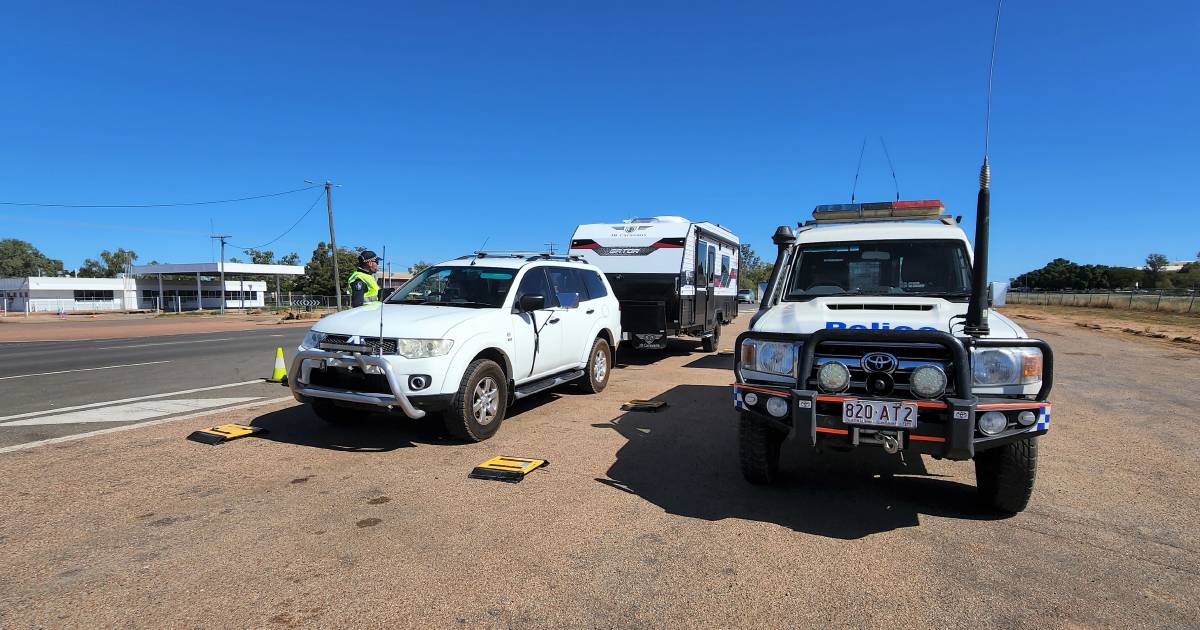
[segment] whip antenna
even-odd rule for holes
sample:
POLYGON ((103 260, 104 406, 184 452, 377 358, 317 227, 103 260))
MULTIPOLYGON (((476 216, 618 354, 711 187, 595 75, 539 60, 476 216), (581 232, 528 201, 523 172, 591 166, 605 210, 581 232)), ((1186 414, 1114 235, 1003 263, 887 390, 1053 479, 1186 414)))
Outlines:
POLYGON ((858 166, 857 166, 852 189, 851 200, 852 204, 855 200, 855 193, 860 171, 867 138, 866 139, 865 135, 860 150, 860 154, 858 160, 858 166))
POLYGON ((990 167, 988 159, 990 136, 990 120, 992 101, 992 87, 997 45, 999 23, 1003 0, 998 0, 994 24, 991 54, 988 72, 985 126, 985 146, 984 157, 979 176, 979 189, 977 199, 977 211, 972 291, 966 317, 964 332, 974 338, 986 337, 990 332, 986 314, 988 303, 988 291, 987 280, 988 270, 990 203, 990 167))
POLYGON ((880 139, 883 150, 887 159, 888 163, 894 183, 896 192, 896 201, 900 201, 901 197, 895 170, 883 137, 881 135, 880 139))
MULTIPOLYGON (((383 300, 379 300, 379 327, 378 354, 382 357, 383 353, 384 339, 383 335, 384 323, 384 309, 383 300)), ((383 254, 383 260, 387 261, 386 245, 382 248, 383 254)), ((384 273, 385 280, 387 274, 384 273)))

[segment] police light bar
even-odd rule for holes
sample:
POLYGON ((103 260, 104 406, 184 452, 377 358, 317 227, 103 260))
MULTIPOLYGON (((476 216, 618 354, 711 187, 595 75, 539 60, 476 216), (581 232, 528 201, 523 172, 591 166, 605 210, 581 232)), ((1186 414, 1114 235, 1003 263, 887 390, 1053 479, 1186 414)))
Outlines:
POLYGON ((902 201, 867 203, 818 205, 814 208, 813 215, 814 220, 862 220, 888 218, 935 219, 940 217, 944 211, 944 204, 939 200, 916 200, 912 201, 902 201))

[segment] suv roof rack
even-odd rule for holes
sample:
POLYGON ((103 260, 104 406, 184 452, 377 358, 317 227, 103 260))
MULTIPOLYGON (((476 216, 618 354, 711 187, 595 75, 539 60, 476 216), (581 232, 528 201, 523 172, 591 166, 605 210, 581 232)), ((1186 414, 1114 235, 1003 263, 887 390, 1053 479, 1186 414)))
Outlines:
POLYGON ((478 259, 491 257, 494 258, 521 258, 527 261, 544 260, 555 260, 567 262, 585 262, 581 256, 573 255, 558 255, 548 252, 521 251, 517 250, 512 251, 508 250, 480 250, 471 254, 458 257, 457 260, 462 260, 474 258, 478 259))

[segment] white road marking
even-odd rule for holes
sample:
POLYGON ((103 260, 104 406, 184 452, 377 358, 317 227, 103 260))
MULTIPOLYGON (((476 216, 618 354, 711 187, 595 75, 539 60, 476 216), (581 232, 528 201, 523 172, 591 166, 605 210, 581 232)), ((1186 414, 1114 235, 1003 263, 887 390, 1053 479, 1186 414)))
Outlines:
MULTIPOLYGON (((107 346, 95 348, 97 350, 122 349, 140 348, 158 346, 188 344, 202 343, 233 340, 250 339, 254 339, 254 336, 249 335, 241 337, 205 339, 181 341, 148 343, 131 345, 113 346, 107 346)), ((267 335, 270 337, 278 337, 284 335, 280 334, 278 335, 267 335)))
POLYGON ((167 359, 162 361, 157 361, 96 367, 38 373, 0 377, 0 380, 4 380, 39 376, 60 374, 89 371, 113 369, 118 368, 160 364, 172 362, 167 359))
POLYGON ((42 440, 0 448, 0 454, 29 449, 41 446, 77 440, 100 435, 146 427, 181 420, 191 419, 206 416, 216 412, 227 412, 258 407, 293 400, 290 396, 252 402, 214 411, 206 411, 180 416, 153 420, 137 423, 124 425, 88 432, 42 440))
POLYGON ((95 409, 85 410, 11 421, 0 424, 0 429, 9 427, 106 422, 129 422, 241 403, 256 399, 260 397, 238 397, 234 398, 176 399, 141 402, 95 409))
POLYGON ((122 399, 45 410, 11 415, 0 417, 0 422, 48 414, 79 410, 144 400, 148 400, 195 393, 200 392, 263 383, 262 378, 248 381, 204 387, 122 399))

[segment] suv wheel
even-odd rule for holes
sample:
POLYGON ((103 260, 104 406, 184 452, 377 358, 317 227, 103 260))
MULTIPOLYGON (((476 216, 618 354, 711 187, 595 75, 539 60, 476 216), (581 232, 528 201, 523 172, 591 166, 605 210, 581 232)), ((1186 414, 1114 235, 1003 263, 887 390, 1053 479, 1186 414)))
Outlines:
POLYGON ((315 415, 327 423, 337 425, 346 425, 358 422, 366 418, 371 413, 361 410, 338 406, 332 400, 316 398, 311 402, 311 407, 315 415))
POLYGON ((718 316, 718 321, 714 326, 711 334, 702 338, 702 349, 706 352, 713 352, 717 350, 719 346, 721 327, 718 316))
POLYGON ((494 435, 505 416, 508 395, 507 380, 503 371, 495 362, 487 359, 478 359, 470 364, 464 373, 460 386, 444 416, 445 427, 452 436, 462 440, 476 442, 485 440, 494 435))
POLYGON ((1008 444, 981 452, 975 455, 976 480, 980 499, 990 508, 1013 515, 1026 509, 1031 496, 1036 475, 1038 443, 1035 437, 1016 441, 1008 444))
POLYGON ((784 436, 770 427, 763 421, 743 411, 739 416, 738 433, 740 462, 743 476, 749 482, 756 485, 768 485, 774 483, 778 475, 781 448, 784 436))
POLYGON ((598 393, 604 390, 608 382, 612 364, 612 351, 606 339, 602 338, 597 338, 592 345, 586 367, 585 378, 580 380, 580 387, 587 393, 598 393))

